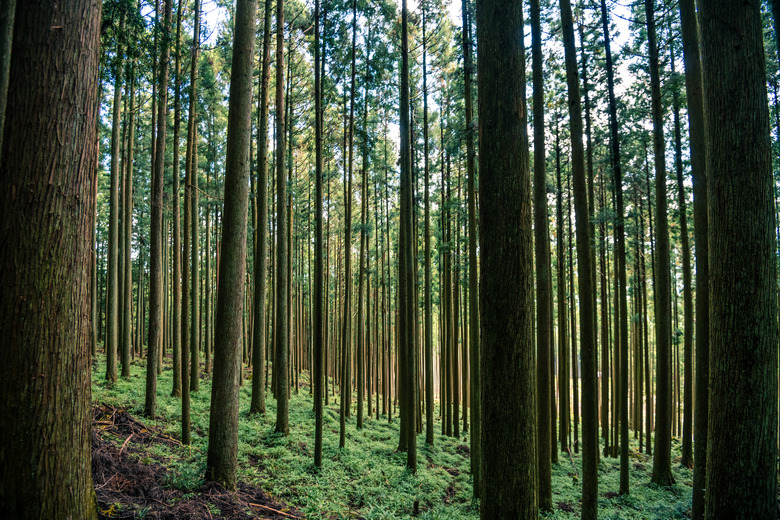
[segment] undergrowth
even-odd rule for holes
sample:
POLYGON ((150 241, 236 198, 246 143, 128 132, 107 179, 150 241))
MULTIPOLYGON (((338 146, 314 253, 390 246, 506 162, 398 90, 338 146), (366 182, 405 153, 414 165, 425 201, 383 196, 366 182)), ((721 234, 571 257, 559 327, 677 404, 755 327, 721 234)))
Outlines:
MULTIPOLYGON (((303 512, 308 519, 380 519, 411 518, 416 501, 419 505, 419 518, 442 520, 471 520, 479 518, 478 503, 472 499, 468 432, 456 438, 440 435, 441 423, 437 421, 434 447, 426 446, 423 435, 418 437, 418 470, 416 476, 405 469, 405 454, 397 452, 398 422, 395 413, 391 423, 386 416, 365 418, 363 430, 356 430, 355 407, 347 422, 346 449, 338 449, 339 416, 338 397, 331 394, 324 412, 323 465, 318 471, 313 465, 314 415, 308 380, 303 374, 297 394, 293 388, 289 408, 290 435, 286 437, 274 433, 276 406, 273 397, 267 396, 267 414, 250 416, 251 379, 245 380, 240 392, 238 479, 249 484, 262 486, 268 493, 303 512)), ((653 459, 637 451, 638 444, 631 445, 631 494, 619 496, 619 459, 601 457, 599 469, 599 517, 603 519, 665 519, 686 518, 690 515, 692 471, 679 466, 680 444, 674 439, 672 446, 673 467, 676 484, 666 489, 649 483, 653 459)), ((211 380, 203 377, 198 392, 191 394, 192 446, 186 447, 152 444, 144 458, 164 464, 170 470, 163 485, 189 492, 203 485, 208 438, 211 380)), ((581 455, 561 453, 557 464, 553 465, 552 483, 554 511, 541 516, 550 519, 578 518, 581 510, 581 455)), ((145 368, 141 363, 133 365, 131 378, 108 385, 103 378, 104 358, 100 357, 93 366, 93 402, 125 407, 132 414, 141 416, 144 404, 145 368)), ((171 397, 172 371, 167 363, 158 380, 158 418, 144 420, 159 427, 168 435, 180 437, 181 399, 171 397)))

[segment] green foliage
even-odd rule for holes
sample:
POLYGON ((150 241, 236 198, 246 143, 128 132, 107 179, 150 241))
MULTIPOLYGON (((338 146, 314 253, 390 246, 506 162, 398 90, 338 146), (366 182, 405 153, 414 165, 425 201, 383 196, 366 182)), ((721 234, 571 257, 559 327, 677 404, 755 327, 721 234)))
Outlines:
MULTIPOLYGON (((405 455, 397 452, 398 422, 387 423, 386 417, 365 419, 363 430, 355 430, 353 418, 348 420, 346 449, 338 449, 338 400, 333 400, 324 410, 323 468, 317 470, 313 464, 314 416, 308 390, 308 375, 302 374, 302 391, 290 398, 290 435, 285 437, 274 432, 275 402, 270 398, 266 415, 248 415, 252 385, 242 385, 239 427, 239 480, 260 486, 273 496, 298 509, 309 519, 362 517, 366 519, 411 518, 415 501, 419 499, 420 519, 474 520, 479 517, 478 504, 473 500, 469 467, 468 432, 458 439, 436 434, 434 447, 424 445, 422 436, 418 441, 419 466, 416 476, 405 469, 405 455)), ((638 444, 632 445, 631 460, 632 495, 620 497, 615 493, 619 488, 619 459, 601 457, 599 471, 599 516, 605 519, 670 519, 687 517, 691 502, 692 471, 679 466, 680 444, 675 440, 672 448, 676 484, 667 489, 649 483, 653 460, 637 451, 638 444)), ((162 485, 186 491, 194 491, 202 485, 207 451, 211 381, 204 379, 199 392, 192 394, 192 447, 170 447, 166 444, 152 444, 141 458, 165 465, 169 471, 162 485)), ((578 454, 574 455, 574 467, 566 454, 561 454, 560 462, 553 466, 553 512, 543 518, 562 519, 579 517, 581 490, 581 461, 578 454)), ((144 400, 144 378, 140 367, 130 379, 107 385, 101 376, 99 359, 93 366, 93 402, 127 407, 130 413, 141 414, 144 400)), ((178 439, 180 428, 180 400, 169 396, 172 372, 167 364, 158 382, 158 419, 146 421, 178 439)))

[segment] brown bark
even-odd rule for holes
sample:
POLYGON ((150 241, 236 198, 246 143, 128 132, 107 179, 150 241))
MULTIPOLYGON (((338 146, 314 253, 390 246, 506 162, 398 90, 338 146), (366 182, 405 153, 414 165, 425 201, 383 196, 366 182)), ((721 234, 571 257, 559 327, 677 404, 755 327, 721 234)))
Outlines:
POLYGON ((97 164, 96 131, 97 86, 101 3, 96 0, 46 1, 29 1, 17 12, 10 69, 2 160, 0 166, 0 279, 3 289, 0 298, 0 351, 4 360, 0 369, 0 412, 4 420, 0 435, 0 517, 17 519, 60 518, 97 519, 97 510, 91 472, 90 432, 92 423, 90 373, 91 330, 90 293, 92 242, 95 208, 93 185, 97 164))

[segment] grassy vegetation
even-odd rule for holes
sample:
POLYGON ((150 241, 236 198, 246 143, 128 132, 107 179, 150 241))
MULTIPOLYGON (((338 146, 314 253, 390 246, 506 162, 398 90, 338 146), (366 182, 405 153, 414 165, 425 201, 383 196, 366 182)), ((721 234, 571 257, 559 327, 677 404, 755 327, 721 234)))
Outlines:
MULTIPOLYGON (((420 518, 443 520, 475 519, 479 517, 477 504, 472 499, 467 433, 456 439, 436 434, 434 448, 426 447, 423 434, 418 440, 419 473, 413 475, 405 469, 405 454, 397 453, 398 421, 388 422, 386 417, 367 419, 362 430, 356 430, 354 415, 347 423, 347 449, 338 450, 338 400, 332 396, 324 414, 324 465, 318 472, 313 465, 314 417, 308 383, 304 375, 297 395, 293 392, 290 403, 290 436, 284 437, 273 433, 276 412, 274 398, 268 398, 268 412, 263 416, 248 416, 252 384, 247 380, 241 390, 241 408, 239 426, 239 480, 262 487, 273 496, 298 509, 311 519, 327 518, 344 519, 358 517, 368 519, 411 518, 415 501, 419 500, 420 518)), ((652 460, 634 449, 631 453, 631 495, 618 497, 615 492, 619 489, 619 460, 602 457, 599 473, 599 517, 605 519, 662 519, 685 518, 690 508, 692 472, 679 466, 679 443, 674 440, 672 448, 676 484, 668 489, 649 484, 652 460)), ((164 463, 170 469, 164 485, 190 492, 202 486, 207 447, 211 382, 204 378, 198 393, 192 393, 192 447, 179 447, 154 444, 149 447, 148 459, 164 463)), ((144 405, 145 373, 143 365, 133 366, 133 377, 108 386, 103 379, 104 359, 100 357, 93 368, 93 402, 125 407, 131 414, 140 415, 144 405)), ((578 454, 574 454, 574 467, 567 454, 562 453, 558 464, 553 466, 553 503, 556 510, 544 518, 562 519, 579 517, 581 489, 581 462, 578 454)), ((180 428, 180 399, 170 397, 172 373, 168 365, 158 380, 158 419, 146 422, 161 427, 165 433, 179 438, 180 428)))

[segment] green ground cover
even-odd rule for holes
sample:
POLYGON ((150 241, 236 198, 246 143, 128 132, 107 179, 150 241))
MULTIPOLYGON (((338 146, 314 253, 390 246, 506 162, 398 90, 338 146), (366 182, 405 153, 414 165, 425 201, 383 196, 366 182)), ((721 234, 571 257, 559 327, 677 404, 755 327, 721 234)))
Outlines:
MULTIPOLYGON (((411 518, 416 500, 420 511, 418 518, 444 520, 475 519, 479 517, 477 502, 472 500, 468 432, 457 439, 440 435, 441 425, 437 421, 434 447, 425 446, 423 434, 418 439, 418 471, 415 476, 405 469, 405 454, 396 452, 399 424, 396 418, 389 424, 386 416, 366 419, 363 430, 356 430, 354 414, 347 422, 346 449, 338 450, 338 396, 332 396, 324 414, 323 466, 318 472, 313 465, 314 417, 307 378, 303 375, 298 394, 292 393, 290 403, 290 436, 274 434, 275 400, 269 397, 267 414, 250 417, 251 381, 247 379, 241 390, 241 406, 239 426, 239 480, 263 488, 275 498, 298 510, 310 519, 342 519, 352 518, 381 519, 411 518)), ((673 467, 677 483, 669 488, 661 488, 650 483, 652 459, 636 451, 638 444, 631 447, 631 495, 619 496, 619 459, 601 457, 599 473, 599 517, 605 519, 664 519, 687 518, 690 512, 692 471, 679 466, 680 444, 675 440, 672 447, 673 467)), ((143 408, 145 387, 144 366, 134 365, 132 378, 108 386, 103 379, 104 360, 100 357, 93 367, 93 403, 123 407, 146 423, 160 428, 165 434, 179 438, 182 401, 171 396, 172 372, 167 364, 158 381, 158 417, 154 420, 140 418, 143 408)), ((199 392, 192 394, 192 447, 151 444, 147 460, 165 464, 169 470, 164 485, 192 493, 203 485, 207 449, 211 384, 210 379, 202 379, 199 392)), ((553 465, 553 512, 542 517, 554 519, 579 518, 581 491, 581 462, 579 454, 573 454, 573 462, 562 452, 558 464, 553 465)), ((492 484, 487 474, 485 484, 492 484)))

